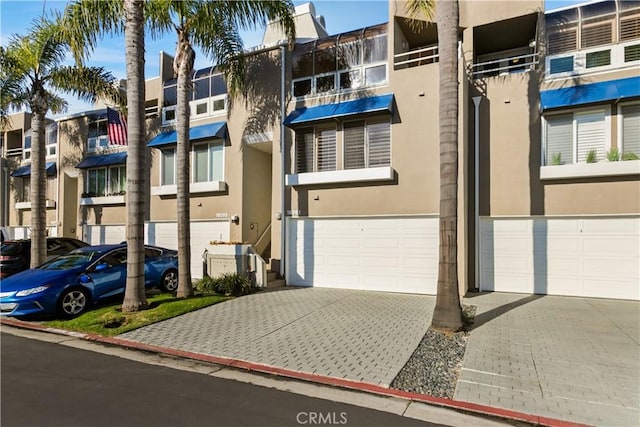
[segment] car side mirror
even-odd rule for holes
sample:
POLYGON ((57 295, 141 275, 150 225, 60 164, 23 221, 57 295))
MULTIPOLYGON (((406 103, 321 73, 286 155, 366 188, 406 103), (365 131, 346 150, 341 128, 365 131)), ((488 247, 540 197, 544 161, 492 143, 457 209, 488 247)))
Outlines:
POLYGON ((105 270, 109 267, 106 263, 101 263, 96 265, 95 270, 97 272, 105 270))
POLYGON ((87 275, 86 274, 82 274, 79 279, 81 283, 86 284, 90 282, 91 282, 91 278, 87 275))

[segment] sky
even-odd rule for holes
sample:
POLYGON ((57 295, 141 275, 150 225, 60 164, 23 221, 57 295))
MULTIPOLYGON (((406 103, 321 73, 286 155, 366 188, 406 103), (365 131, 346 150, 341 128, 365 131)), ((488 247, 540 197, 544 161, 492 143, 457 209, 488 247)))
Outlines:
MULTIPOLYGON (((336 34, 381 23, 388 21, 388 0, 313 0, 316 14, 324 16, 328 33, 336 34)), ((62 10, 67 2, 63 0, 0 0, 0 45, 6 46, 11 36, 15 34, 25 34, 34 19, 53 9, 62 10)), ((88 65, 101 66, 113 73, 115 77, 122 79, 126 77, 123 36, 118 37, 108 37, 102 40, 99 46, 92 54, 88 65)), ((158 40, 146 39, 145 72, 146 79, 159 75, 159 52, 164 51, 173 54, 175 50, 175 34, 170 34, 158 40)), ((254 30, 240 32, 246 49, 261 44, 264 26, 254 30)), ((545 9, 550 10, 575 4, 584 3, 584 0, 545 0, 545 9)), ((73 98, 66 97, 70 105, 66 114, 70 114, 90 109, 90 105, 73 98)), ((197 51, 195 66, 196 70, 210 65, 210 61, 197 51)), ((294 6, 309 2, 296 0, 294 6)))

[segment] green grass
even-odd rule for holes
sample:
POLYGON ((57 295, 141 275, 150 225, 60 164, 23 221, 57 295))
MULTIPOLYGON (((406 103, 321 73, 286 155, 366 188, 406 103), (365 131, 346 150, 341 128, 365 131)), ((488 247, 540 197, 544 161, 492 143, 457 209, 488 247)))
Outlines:
POLYGON ((67 320, 54 320, 42 323, 46 326, 106 336, 114 336, 157 322, 224 301, 230 298, 219 295, 197 295, 189 299, 177 298, 171 294, 163 293, 147 297, 149 308, 138 312, 128 313, 121 313, 121 303, 101 307, 87 312, 75 318, 67 320))

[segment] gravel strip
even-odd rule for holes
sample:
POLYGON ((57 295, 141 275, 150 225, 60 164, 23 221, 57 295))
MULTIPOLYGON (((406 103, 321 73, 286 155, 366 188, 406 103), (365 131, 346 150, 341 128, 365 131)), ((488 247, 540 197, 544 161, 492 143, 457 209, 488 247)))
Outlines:
MULTIPOLYGON (((445 398, 453 398, 469 334, 465 331, 454 333, 445 333, 429 328, 422 340, 408 361, 389 386, 395 389, 445 398)), ((463 306, 463 312, 466 325, 471 322, 466 320, 474 318, 476 306, 463 306)))

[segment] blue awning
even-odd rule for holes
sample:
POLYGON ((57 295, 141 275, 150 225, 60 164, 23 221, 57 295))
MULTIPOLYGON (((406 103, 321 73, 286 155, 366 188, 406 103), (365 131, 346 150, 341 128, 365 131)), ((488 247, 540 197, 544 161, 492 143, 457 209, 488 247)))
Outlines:
POLYGON ((95 155, 89 156, 83 159, 75 168, 82 169, 95 168, 108 166, 115 165, 126 164, 127 152, 118 152, 114 153, 99 155, 95 155))
POLYGON ((626 99, 640 96, 640 76, 616 80, 587 84, 564 88, 544 91, 543 90, 540 95, 542 110, 600 102, 626 99))
MULTIPOLYGON (((218 122, 189 128, 189 140, 192 141, 207 138, 220 138, 224 139, 226 135, 226 122, 218 122)), ((170 130, 172 131, 162 132, 156 136, 148 143, 148 147, 159 147, 177 143, 177 130, 170 130)))
MULTIPOLYGON (((27 165, 19 168, 12 172, 11 176, 17 178, 31 176, 31 165, 27 165)), ((54 162, 47 162, 45 166, 46 174, 48 176, 55 176, 57 172, 56 163, 54 162)))
POLYGON ((311 107, 303 107, 295 110, 285 119, 284 124, 290 126, 322 120, 334 118, 374 112, 393 112, 393 94, 388 94, 384 95, 363 98, 331 104, 322 105, 311 107))

